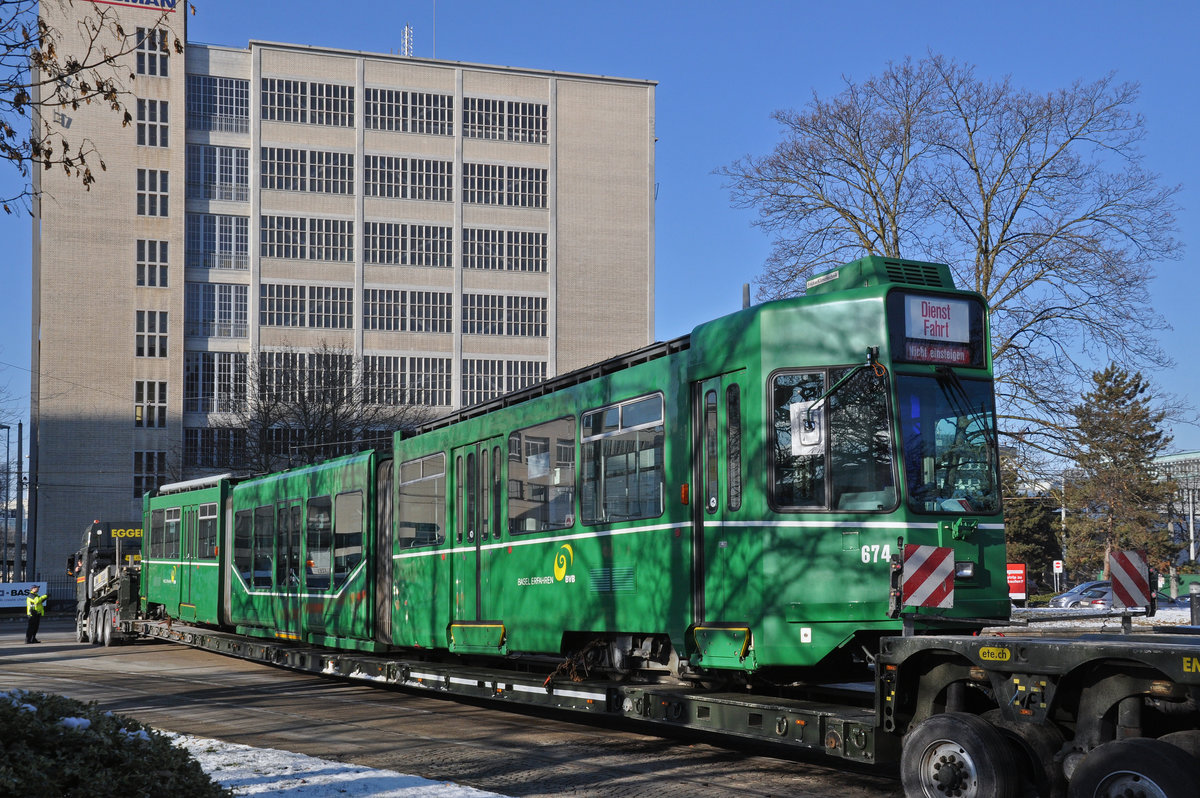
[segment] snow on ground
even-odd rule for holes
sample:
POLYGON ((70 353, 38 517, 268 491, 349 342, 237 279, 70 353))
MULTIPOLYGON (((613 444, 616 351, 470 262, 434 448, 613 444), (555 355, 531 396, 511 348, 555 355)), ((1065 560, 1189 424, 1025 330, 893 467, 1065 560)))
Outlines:
POLYGON ((236 796, 268 795, 275 798, 503 798, 498 794, 444 782, 439 782, 386 770, 380 770, 271 749, 263 749, 194 736, 165 732, 178 746, 187 750, 213 779, 233 791, 236 796))
MULTIPOLYGON (((1088 631, 1121 632, 1121 617, 1102 610, 1038 608, 1028 609, 1014 608, 1012 614, 1013 621, 1028 620, 1030 630, 1046 627, 1065 628, 1088 631)), ((1134 630, 1149 631, 1149 627, 1189 626, 1191 619, 1190 608, 1160 608, 1152 619, 1139 614, 1132 614, 1132 623, 1134 630)), ((1011 628, 1011 633, 1017 634, 1022 627, 1011 628)))

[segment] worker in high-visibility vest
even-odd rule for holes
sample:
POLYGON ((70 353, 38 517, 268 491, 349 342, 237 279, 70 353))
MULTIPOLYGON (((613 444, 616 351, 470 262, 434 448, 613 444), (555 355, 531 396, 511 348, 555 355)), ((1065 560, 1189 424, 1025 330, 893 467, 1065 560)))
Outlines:
POLYGON ((26 643, 40 643, 36 636, 41 619, 45 612, 46 596, 40 594, 39 584, 31 587, 27 596, 27 616, 26 643))

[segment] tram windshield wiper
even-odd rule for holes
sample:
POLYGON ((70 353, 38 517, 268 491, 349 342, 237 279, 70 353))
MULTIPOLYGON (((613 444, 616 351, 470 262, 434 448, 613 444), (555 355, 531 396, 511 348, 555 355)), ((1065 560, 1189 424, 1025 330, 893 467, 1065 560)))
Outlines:
POLYGON ((866 362, 850 369, 825 392, 819 397, 808 404, 803 423, 805 431, 810 432, 816 427, 813 419, 814 411, 819 407, 831 396, 839 390, 860 371, 866 368, 872 368, 877 377, 882 377, 886 374, 886 370, 882 364, 878 363, 879 347, 867 347, 866 354, 866 362))

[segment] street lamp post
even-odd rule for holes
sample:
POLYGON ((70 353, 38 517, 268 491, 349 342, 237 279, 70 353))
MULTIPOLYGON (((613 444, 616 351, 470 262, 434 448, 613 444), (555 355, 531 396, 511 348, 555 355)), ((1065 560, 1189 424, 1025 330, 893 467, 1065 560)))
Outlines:
MULTIPOLYGON (((4 512, 4 542, 3 569, 0 573, 0 581, 9 581, 11 569, 10 565, 9 530, 9 524, 11 516, 10 507, 10 438, 11 426, 4 424, 0 424, 0 428, 6 432, 6 454, 4 466, 4 483, 2 492, 4 512)), ((20 534, 19 528, 16 535, 20 534)))

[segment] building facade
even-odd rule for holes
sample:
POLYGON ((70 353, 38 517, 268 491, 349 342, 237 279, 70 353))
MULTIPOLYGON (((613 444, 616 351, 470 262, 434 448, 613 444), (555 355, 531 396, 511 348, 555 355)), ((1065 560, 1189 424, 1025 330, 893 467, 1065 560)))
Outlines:
MULTIPOLYGON (((362 376, 371 402, 425 405, 439 412, 469 405, 646 344, 653 340, 654 83, 253 41, 244 49, 187 43, 185 10, 165 0, 65 4, 67 11, 121 20, 124 81, 129 124, 100 103, 57 112, 44 121, 93 144, 105 163, 90 190, 57 169, 38 174, 35 185, 30 511, 38 572, 54 572, 93 519, 127 522, 140 518, 141 494, 159 484, 202 474, 220 448, 237 444, 216 419, 245 399, 249 372, 266 381, 293 368, 321 369, 313 353, 335 347, 362 376)), ((43 17, 64 35, 79 27, 54 4, 43 4, 43 17)))

